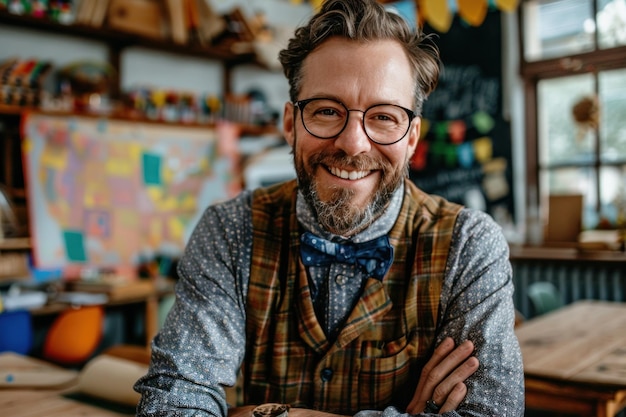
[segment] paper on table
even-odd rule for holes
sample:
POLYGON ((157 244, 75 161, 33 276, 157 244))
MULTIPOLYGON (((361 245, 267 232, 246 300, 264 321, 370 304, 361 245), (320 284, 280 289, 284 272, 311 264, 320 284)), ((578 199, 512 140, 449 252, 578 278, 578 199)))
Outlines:
POLYGON ((133 385, 139 378, 147 373, 148 366, 140 363, 121 358, 111 356, 104 354, 94 358, 86 364, 80 374, 78 384, 78 391, 87 395, 126 405, 137 405, 141 395, 133 390, 133 385))
POLYGON ((34 358, 10 352, 5 352, 0 354, 0 388, 57 388, 71 384, 75 382, 77 377, 77 372, 73 370, 68 370, 34 358))

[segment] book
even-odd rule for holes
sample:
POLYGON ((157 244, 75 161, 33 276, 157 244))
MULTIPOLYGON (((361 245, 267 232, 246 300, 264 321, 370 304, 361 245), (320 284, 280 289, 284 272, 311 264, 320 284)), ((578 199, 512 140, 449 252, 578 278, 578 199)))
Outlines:
POLYGON ((166 3, 169 20, 169 25, 171 37, 174 42, 180 44, 186 44, 188 41, 188 34, 187 30, 188 26, 186 21, 185 2, 181 0, 167 0, 166 3))
POLYGON ((197 29, 199 42, 203 45, 210 45, 214 38, 216 37, 226 29, 226 24, 223 18, 215 13, 207 0, 195 0, 197 3, 197 10, 199 23, 197 29))
POLYGON ((91 17, 90 25, 97 28, 103 26, 105 20, 108 13, 109 5, 109 0, 98 0, 93 10, 93 13, 91 17))
POLYGON ((90 25, 96 3, 97 0, 81 0, 78 4, 76 12, 75 24, 90 25))

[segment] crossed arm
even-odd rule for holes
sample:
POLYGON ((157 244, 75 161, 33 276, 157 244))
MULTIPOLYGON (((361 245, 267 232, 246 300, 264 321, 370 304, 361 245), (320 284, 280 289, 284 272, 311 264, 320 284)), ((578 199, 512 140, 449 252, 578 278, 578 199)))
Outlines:
MULTIPOLYGON (((453 339, 447 336, 435 350, 431 358, 424 367, 414 396, 407 409, 408 414, 416 414, 424 412, 427 400, 432 400, 441 407, 439 413, 455 410, 465 397, 467 390, 464 381, 478 369, 479 361, 473 354, 474 346, 472 342, 468 340, 455 347, 453 339)), ((289 413, 289 417, 331 417, 339 415, 314 410, 293 408, 289 413)), ((245 406, 230 409, 228 417, 249 417, 254 406, 245 406)))

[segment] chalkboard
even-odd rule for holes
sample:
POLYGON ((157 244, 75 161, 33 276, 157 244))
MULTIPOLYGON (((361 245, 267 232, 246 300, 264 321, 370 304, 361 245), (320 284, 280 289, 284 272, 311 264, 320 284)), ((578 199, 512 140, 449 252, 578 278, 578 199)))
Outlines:
POLYGON ((427 25, 424 29, 426 33, 435 33, 434 41, 439 48, 443 64, 443 69, 438 86, 425 103, 422 122, 422 137, 411 163, 410 178, 424 191, 442 196, 452 201, 489 212, 498 222, 512 222, 514 218, 511 157, 511 124, 502 117, 502 89, 501 12, 493 10, 488 13, 484 23, 478 27, 471 27, 456 17, 448 33, 439 34, 427 25))

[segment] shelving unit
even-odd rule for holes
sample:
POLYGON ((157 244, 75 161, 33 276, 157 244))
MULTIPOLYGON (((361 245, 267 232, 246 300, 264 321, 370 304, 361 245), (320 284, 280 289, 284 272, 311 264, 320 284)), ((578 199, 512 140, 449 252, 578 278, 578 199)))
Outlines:
POLYGON ((119 72, 121 52, 126 48, 133 47, 141 47, 157 51, 167 52, 184 56, 203 58, 221 62, 225 69, 224 90, 227 93, 231 91, 230 78, 230 72, 235 66, 245 64, 259 64, 254 53, 235 53, 222 47, 203 47, 189 44, 181 45, 165 39, 159 40, 144 37, 129 33, 111 30, 106 28, 97 28, 80 24, 65 25, 45 19, 13 14, 0 10, 0 24, 8 25, 48 33, 61 34, 101 42, 107 45, 109 49, 109 62, 119 72))
MULTIPOLYGON (((97 28, 79 24, 65 25, 43 18, 12 14, 4 10, 0 10, 0 25, 41 33, 42 36, 54 34, 68 36, 81 40, 95 41, 106 46, 107 52, 107 60, 119 75, 120 73, 122 54, 126 48, 138 47, 158 52, 164 52, 182 57, 189 57, 205 59, 223 67, 222 90, 226 96, 232 92, 231 73, 234 68, 240 65, 257 65, 261 71, 267 69, 258 62, 254 53, 235 53, 226 46, 216 46, 182 45, 166 39, 158 40, 118 31, 105 27, 97 28)), ((41 110, 0 104, 0 178, 0 182, 14 204, 19 219, 27 221, 27 196, 22 168, 20 134, 20 123, 22 112, 30 110, 41 110)), ((26 236, 6 237, 0 241, 0 263, 4 257, 31 250, 30 238, 26 236)), ((251 126, 241 126, 241 135, 252 136, 278 132, 275 127, 251 126)), ((110 89, 111 98, 120 97, 120 82, 118 78, 110 89)), ((116 114, 110 117, 126 119, 132 118, 116 114)), ((68 112, 68 117, 75 114, 68 112)), ((96 117, 107 117, 98 114, 96 117)), ((28 51, 23 52, 28 56, 28 51)))

